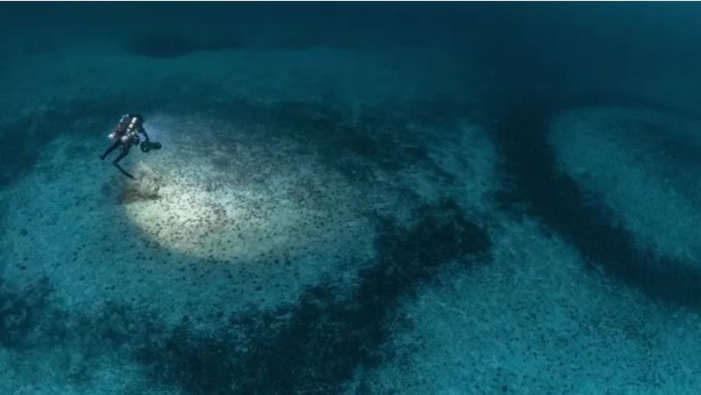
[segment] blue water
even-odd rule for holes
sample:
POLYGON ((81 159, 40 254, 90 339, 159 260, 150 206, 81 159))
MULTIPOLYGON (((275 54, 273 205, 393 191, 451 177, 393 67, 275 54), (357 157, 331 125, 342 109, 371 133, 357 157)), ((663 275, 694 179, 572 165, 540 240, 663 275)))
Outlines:
POLYGON ((650 3, 31 3, 3 3, 0 12, 0 318, 0 392, 10 394, 91 394, 570 393, 699 393, 697 356, 701 317, 700 181, 701 111, 699 104, 699 5, 650 3), (135 147, 121 164, 137 178, 130 181, 97 156, 110 145, 105 137, 127 111, 145 114, 147 131, 164 149, 143 153, 135 147))

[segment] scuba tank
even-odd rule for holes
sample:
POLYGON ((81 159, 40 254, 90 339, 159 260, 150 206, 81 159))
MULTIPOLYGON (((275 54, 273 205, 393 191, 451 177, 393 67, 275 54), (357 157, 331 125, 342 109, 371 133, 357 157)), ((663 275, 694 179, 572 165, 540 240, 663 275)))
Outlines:
MULTIPOLYGON (((130 118, 130 114, 124 114, 120 119, 114 131, 107 136, 111 140, 116 141, 116 139, 121 138, 123 142, 125 141, 124 136, 128 135, 129 128, 131 127, 130 118)), ((133 121, 135 118, 132 121, 133 124, 133 121)))

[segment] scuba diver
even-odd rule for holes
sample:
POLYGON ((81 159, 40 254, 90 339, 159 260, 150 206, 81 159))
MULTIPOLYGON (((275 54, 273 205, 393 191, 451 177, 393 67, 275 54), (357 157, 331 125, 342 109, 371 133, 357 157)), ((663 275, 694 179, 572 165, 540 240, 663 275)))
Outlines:
POLYGON ((102 161, 112 152, 119 147, 121 148, 120 153, 112 162, 122 174, 134 180, 134 176, 123 169, 119 164, 122 159, 128 155, 132 146, 140 144, 142 152, 147 152, 153 149, 160 149, 162 144, 155 142, 151 142, 148 135, 143 127, 144 120, 142 115, 138 114, 126 114, 121 117, 116 129, 108 136, 113 142, 111 146, 99 157, 102 161), (143 134, 145 139, 142 143, 138 134, 143 134))

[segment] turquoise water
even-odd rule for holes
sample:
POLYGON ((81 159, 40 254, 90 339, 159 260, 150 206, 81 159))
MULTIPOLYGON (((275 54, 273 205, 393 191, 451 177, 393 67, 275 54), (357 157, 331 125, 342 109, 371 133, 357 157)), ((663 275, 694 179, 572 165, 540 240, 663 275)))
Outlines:
POLYGON ((701 309, 700 118, 696 19, 701 10, 697 4, 433 3, 414 4, 248 3, 7 3, 0 6, 0 295, 0 393, 15 394, 600 394, 699 393, 701 309), (112 143, 107 137, 124 113, 143 113, 148 134, 164 148, 144 153, 135 146, 120 164, 136 178, 128 179, 99 155, 112 143))

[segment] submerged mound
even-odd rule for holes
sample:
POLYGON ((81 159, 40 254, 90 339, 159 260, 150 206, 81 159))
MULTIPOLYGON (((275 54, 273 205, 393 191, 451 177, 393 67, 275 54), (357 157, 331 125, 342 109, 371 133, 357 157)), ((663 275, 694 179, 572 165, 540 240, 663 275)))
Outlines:
POLYGON ((183 316, 206 317, 214 311, 235 312, 252 303, 263 309, 293 302, 304 287, 331 273, 352 277, 355 270, 373 256, 373 229, 364 216, 363 190, 352 188, 344 178, 319 163, 312 155, 302 152, 293 140, 261 138, 242 127, 211 119, 152 117, 149 130, 156 139, 161 134, 166 149, 146 154, 133 151, 123 164, 140 179, 135 183, 121 176, 107 161, 101 162, 93 155, 72 155, 79 136, 56 137, 37 158, 38 169, 24 177, 6 197, 8 205, 21 208, 7 214, 7 237, 2 240, 6 257, 15 264, 6 266, 4 276, 21 285, 46 276, 55 289, 57 298, 71 301, 70 309, 99 311, 101 304, 94 301, 109 300, 163 313, 167 322, 180 322, 183 316), (212 130, 226 130, 231 141, 218 144, 212 130), (168 129, 167 136, 158 127, 168 129))
POLYGON ((605 272, 653 298, 663 299, 678 305, 701 306, 701 294, 697 285, 701 278, 697 245, 675 228, 678 223, 692 235, 699 231, 684 222, 699 215, 689 204, 697 194, 684 178, 676 176, 681 168, 688 169, 693 159, 684 153, 685 161, 662 154, 661 147, 671 150, 669 141, 683 141, 682 136, 693 136, 693 127, 682 133, 682 124, 693 125, 693 121, 668 114, 656 121, 659 129, 638 127, 628 121, 600 118, 585 109, 562 112, 563 104, 532 100, 516 106, 506 114, 505 121, 496 130, 505 153, 506 168, 513 176, 512 183, 501 201, 513 212, 521 216, 525 212, 536 216, 580 250, 588 266, 605 272), (678 134, 663 133, 666 127, 678 134), (677 190, 668 194, 670 185, 677 190), (657 221, 664 225, 657 229, 657 221))
POLYGON ((638 247, 654 254, 658 259, 668 258, 687 264, 701 272, 701 246, 698 242, 701 236, 701 230, 698 226, 701 216, 697 201, 701 200, 700 178, 701 158, 698 154, 701 150, 701 123, 669 114, 649 110, 626 108, 589 108, 569 111, 559 116, 552 124, 551 142, 556 153, 560 170, 571 178, 594 198, 603 204, 613 221, 633 235, 638 247))

